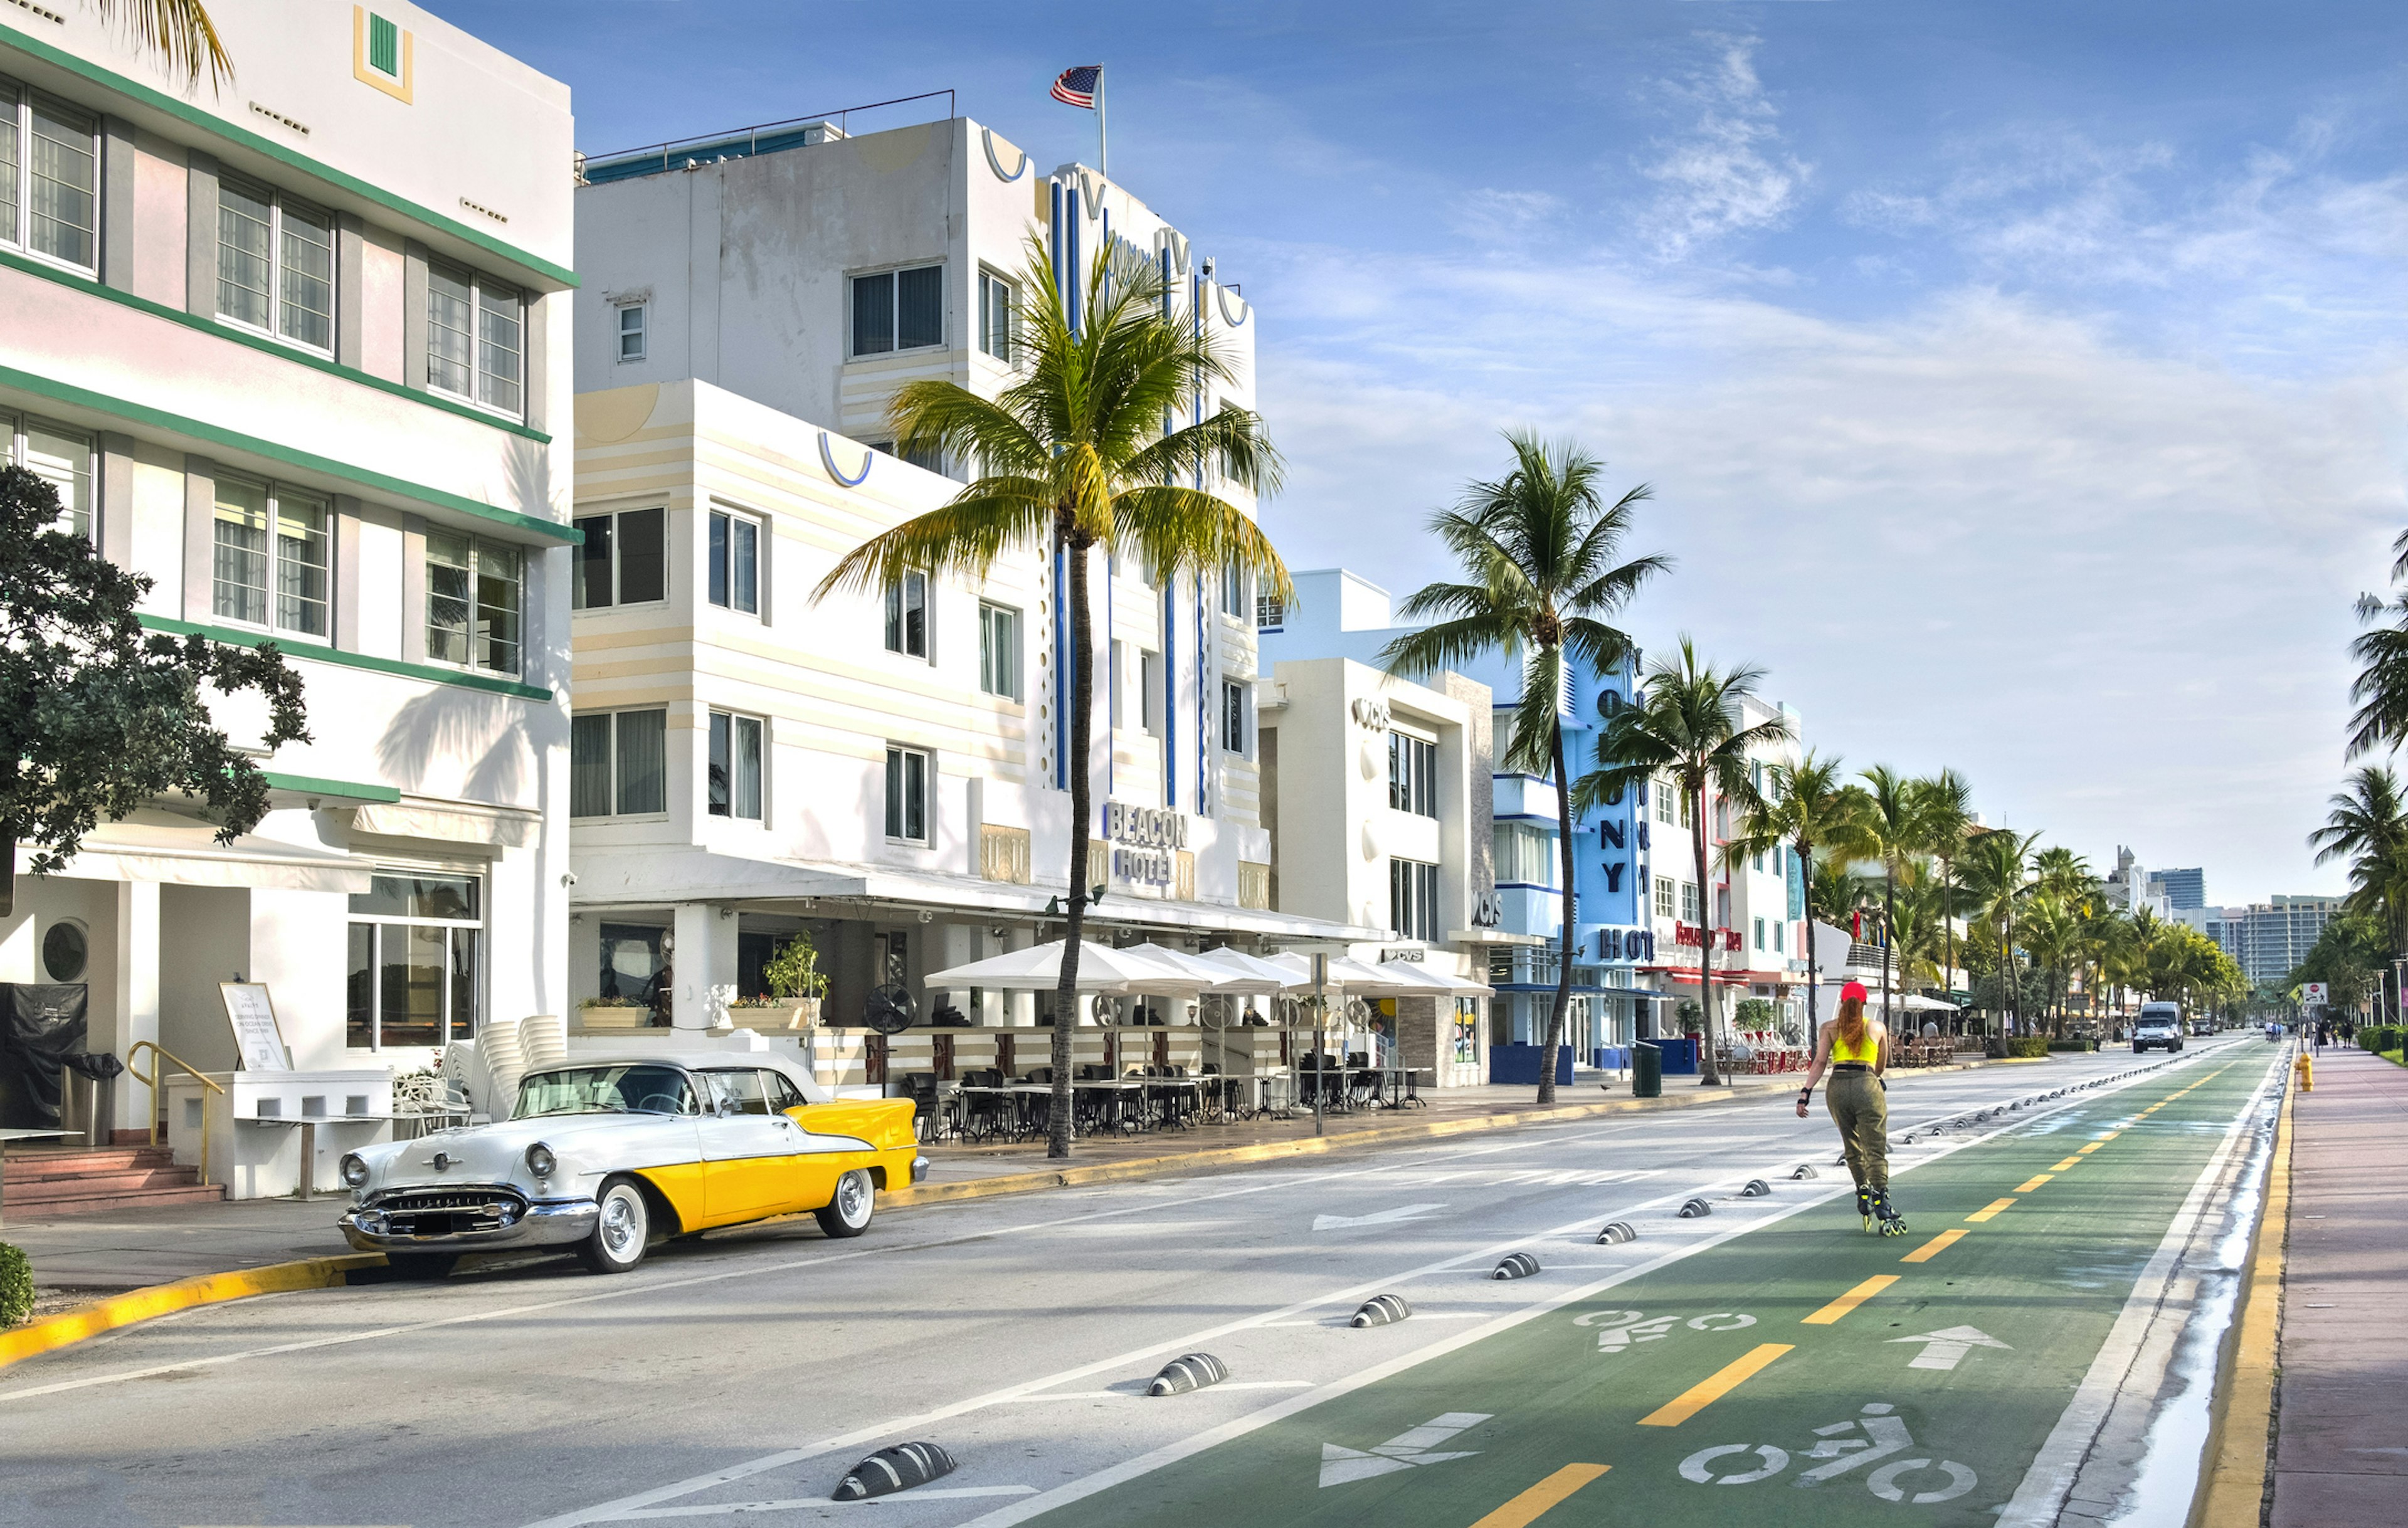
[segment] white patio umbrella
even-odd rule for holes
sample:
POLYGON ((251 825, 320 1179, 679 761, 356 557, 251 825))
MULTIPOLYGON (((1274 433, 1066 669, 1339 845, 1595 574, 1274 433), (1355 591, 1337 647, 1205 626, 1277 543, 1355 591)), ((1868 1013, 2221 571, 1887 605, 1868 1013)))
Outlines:
POLYGON ((1124 953, 1140 953, 1165 961, 1203 982, 1206 991, 1240 995, 1274 995, 1285 988, 1284 975, 1270 971, 1252 973, 1235 963, 1218 957, 1234 956, 1239 963, 1251 959, 1229 950, 1197 955, 1150 943, 1134 947, 1124 953))
MULTIPOLYGON (((1055 940, 929 974, 923 985, 935 989, 980 988, 1042 992, 1058 990, 1065 941, 1055 940)), ((1142 990, 1145 979, 1164 980, 1169 974, 1151 960, 1125 958, 1125 952, 1082 940, 1075 986, 1079 992, 1118 994, 1142 990)))
POLYGON ((1226 947, 1204 951, 1194 958, 1228 968, 1265 983, 1261 990, 1265 994, 1310 990, 1312 983, 1309 968, 1300 978, 1296 972, 1271 961, 1226 947))
MULTIPOLYGON (((1410 994, 1416 991, 1427 991, 1419 982, 1408 982, 1343 955, 1332 955, 1327 958, 1326 983, 1329 989, 1342 990, 1350 997, 1371 998, 1410 994)), ((1312 963, 1311 957, 1292 951, 1271 957, 1270 963, 1295 977, 1301 976, 1301 983, 1289 990, 1310 990, 1312 984, 1312 963)))

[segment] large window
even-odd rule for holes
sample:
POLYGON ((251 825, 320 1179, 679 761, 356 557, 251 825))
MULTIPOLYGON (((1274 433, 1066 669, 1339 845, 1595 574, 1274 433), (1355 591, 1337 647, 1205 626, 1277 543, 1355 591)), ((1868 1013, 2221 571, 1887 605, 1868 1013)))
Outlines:
POLYGON ((584 539, 576 550, 576 569, 572 591, 572 608, 584 609, 661 602, 666 598, 666 510, 655 507, 576 518, 574 524, 584 539))
POLYGON ((996 361, 1011 364, 1015 351, 1017 297, 1014 283, 983 268, 979 277, 979 348, 996 361))
POLYGON ((1556 884, 1557 862, 1555 835, 1536 823, 1497 822, 1492 833, 1497 883, 1553 888, 1556 884))
POLYGON ((759 549, 761 531, 760 522, 742 515, 712 510, 709 517, 708 591, 709 603, 743 613, 759 613, 759 549))
POLYGON ((1251 743, 1251 721, 1250 687, 1242 682, 1225 681, 1223 685, 1222 723, 1222 746, 1225 750, 1242 755, 1249 753, 1251 743))
POLYGON ((1022 698, 1021 658, 1021 612, 1017 609, 982 602, 980 612, 980 686, 982 693, 1017 701, 1022 698))
POLYGON ((1698 887, 1695 882, 1684 881, 1680 887, 1681 897, 1680 917, 1683 921, 1694 923, 1699 921, 1701 906, 1698 887))
POLYGON ((521 671, 522 619, 522 554, 517 548, 469 536, 432 531, 425 536, 426 618, 426 652, 430 661, 515 676, 521 671))
POLYGON ((929 658, 928 623, 928 580, 924 573, 911 572, 887 587, 885 594, 884 645, 887 651, 923 660, 929 658))
POLYGON ((1669 877, 1656 877, 1654 880, 1654 910, 1656 917, 1670 919, 1676 916, 1674 881, 1669 877))
POLYGON ((930 840, 929 790, 931 755, 920 750, 889 746, 886 751, 885 808, 885 834, 888 839, 924 844, 930 840))
POLYGON ((1432 864, 1391 858, 1392 926, 1399 936, 1434 944, 1439 938, 1439 867, 1432 864))
POLYGON ((865 356, 939 346, 943 343, 943 265, 933 264, 853 278, 852 284, 852 354, 865 356))
POLYGON ((757 821, 763 818, 763 753, 764 723, 760 719, 714 711, 710 716, 709 814, 757 821))
POLYGON ((1224 615, 1241 620, 1249 616, 1251 609, 1247 595, 1249 579, 1244 570, 1234 563, 1223 567, 1220 587, 1220 610, 1224 615))
POLYGON ((89 271, 96 268, 98 163, 95 119, 0 80, 0 242, 89 271))
POLYGON ((0 412, 0 459, 22 467, 51 484, 56 491, 62 511, 53 527, 89 539, 93 532, 93 450, 92 436, 34 419, 0 412))
POLYGON ((1395 809, 1434 819, 1439 815, 1437 802, 1437 753, 1436 745, 1392 730, 1389 735, 1389 806, 1395 809))
POLYGON ((667 811, 665 708, 608 713, 583 713, 573 717, 571 743, 571 816, 582 818, 654 815, 667 811))
POLYGON ((331 513, 326 499, 282 485, 222 476, 216 480, 212 562, 212 610, 216 618, 322 640, 328 638, 332 558, 331 513))
POLYGON ((218 315, 222 319, 331 354, 335 281, 335 237, 330 217, 291 201, 281 194, 229 178, 221 182, 218 224, 218 315))
POLYGON ((481 879, 474 875, 388 869, 374 875, 369 892, 351 895, 347 991, 347 1044, 353 1048, 433 1047, 475 1037, 480 1015, 481 879))
POLYGON ((428 376, 431 388, 461 396, 515 417, 523 413, 523 303, 519 289, 467 271, 435 265, 428 270, 428 376))

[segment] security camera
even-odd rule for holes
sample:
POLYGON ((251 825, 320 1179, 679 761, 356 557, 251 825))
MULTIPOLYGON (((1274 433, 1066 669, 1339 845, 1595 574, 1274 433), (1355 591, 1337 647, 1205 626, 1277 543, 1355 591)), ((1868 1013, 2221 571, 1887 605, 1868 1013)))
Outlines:
POLYGON ((1211 258, 1208 257, 1201 262, 1200 269, 1203 277, 1209 278, 1213 277, 1215 270, 1215 263, 1211 258))
POLYGON ((573 887, 579 883, 579 878, 574 872, 565 872, 561 877, 561 886, 566 887, 573 887))
POLYGON ((918 921, 923 925, 933 922, 933 912, 924 909, 918 913, 918 921))

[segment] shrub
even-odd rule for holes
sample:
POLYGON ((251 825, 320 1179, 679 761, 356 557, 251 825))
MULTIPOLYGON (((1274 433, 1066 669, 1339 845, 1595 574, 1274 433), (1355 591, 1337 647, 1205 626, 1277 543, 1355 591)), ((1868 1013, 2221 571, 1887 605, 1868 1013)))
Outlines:
POLYGON ((2376 1053, 2401 1049, 2401 1038, 2404 1032, 2400 1027, 2385 1025, 2360 1026, 2357 1033, 2358 1043, 2362 1050, 2376 1053))
POLYGON ((2045 1050, 2051 1052, 2091 1052, 2097 1049, 2096 1042, 2086 1039, 2051 1039, 2046 1042, 2045 1050))
POLYGON ((2033 1059, 2045 1057, 2053 1046, 2044 1036, 2016 1036, 2006 1038, 2003 1043, 2003 1055, 2008 1058, 2033 1059))
POLYGON ((31 1264, 22 1250, 11 1244, 0 1243, 0 1329, 17 1325, 30 1315, 34 1307, 35 1295, 31 1264))

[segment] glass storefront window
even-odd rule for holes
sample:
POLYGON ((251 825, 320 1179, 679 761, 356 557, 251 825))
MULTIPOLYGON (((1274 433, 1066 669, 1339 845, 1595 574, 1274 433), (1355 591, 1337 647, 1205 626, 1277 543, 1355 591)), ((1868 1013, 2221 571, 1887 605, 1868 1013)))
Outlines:
POLYGON ((474 1038, 481 1014, 480 982, 481 878, 473 875, 394 870, 376 874, 368 892, 351 895, 347 973, 347 1042, 357 1049, 436 1045, 474 1038))

